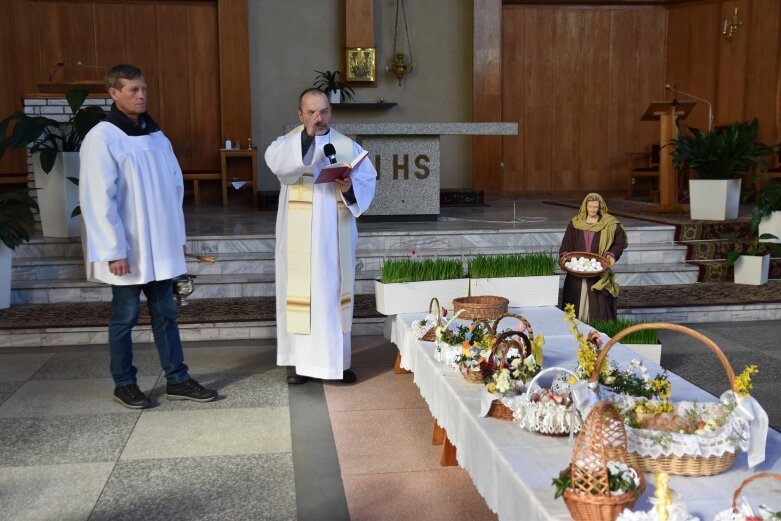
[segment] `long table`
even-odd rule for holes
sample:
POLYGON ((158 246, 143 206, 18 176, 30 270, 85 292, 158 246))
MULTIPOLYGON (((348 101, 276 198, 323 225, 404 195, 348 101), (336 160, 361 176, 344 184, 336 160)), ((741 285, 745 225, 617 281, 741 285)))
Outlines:
MULTIPOLYGON (((469 383, 457 372, 434 359, 435 343, 417 340, 412 332, 412 323, 425 317, 425 313, 395 315, 391 322, 390 339, 400 349, 401 367, 414 373, 414 380, 437 423, 446 431, 449 441, 455 446, 458 464, 469 472, 476 487, 488 505, 502 521, 539 520, 565 520, 571 517, 562 499, 554 500, 553 478, 569 464, 573 444, 568 437, 551 437, 525 431, 513 422, 479 416, 482 386, 469 383)), ((716 476, 704 477, 671 476, 670 487, 681 495, 691 513, 704 521, 710 521, 717 512, 729 508, 733 492, 743 480, 757 472, 781 472, 781 435, 772 429, 768 432, 766 461, 749 471, 745 454, 741 453, 729 470, 716 476)), ((536 335, 545 334, 544 367, 560 366, 574 369, 577 365, 576 356, 577 345, 570 333, 562 311, 554 307, 535 307, 511 310, 528 318, 536 335)), ((781 488, 777 481, 766 480, 751 487, 748 496, 754 505, 764 502, 781 510, 781 488)), ((715 401, 712 395, 674 374, 668 372, 675 400, 715 401)), ((622 366, 639 356, 618 343, 610 352, 610 357, 622 366)), ((645 492, 635 505, 635 510, 649 510, 654 488, 651 480, 645 492)), ((650 361, 644 361, 651 375, 661 369, 650 361)), ((581 331, 589 331, 589 326, 581 325, 581 331)), ((724 391, 729 386, 725 375, 724 391)), ((508 327, 513 326, 512 319, 508 319, 508 327)))

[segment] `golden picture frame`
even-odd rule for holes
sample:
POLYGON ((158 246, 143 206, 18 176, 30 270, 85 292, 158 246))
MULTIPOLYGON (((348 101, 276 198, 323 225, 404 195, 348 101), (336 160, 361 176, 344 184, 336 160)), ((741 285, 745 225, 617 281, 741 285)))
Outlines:
POLYGON ((376 77, 376 51, 374 47, 367 47, 365 48, 357 47, 346 48, 345 59, 346 65, 345 69, 346 71, 345 80, 348 82, 374 82, 376 77))

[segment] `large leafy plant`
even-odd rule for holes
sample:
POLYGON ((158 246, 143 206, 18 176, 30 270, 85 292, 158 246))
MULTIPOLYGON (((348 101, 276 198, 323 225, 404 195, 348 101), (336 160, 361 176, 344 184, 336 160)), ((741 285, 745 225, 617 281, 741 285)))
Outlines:
POLYGON ((30 239, 29 230, 34 222, 34 217, 33 212, 38 210, 37 202, 25 192, 21 191, 0 193, 0 239, 8 248, 13 249, 30 239))
POLYGON ((768 216, 775 211, 781 211, 781 182, 771 181, 758 193, 756 203, 752 210, 752 218, 751 225, 752 229, 757 229, 763 218, 768 216))
POLYGON ((671 153, 674 164, 685 171, 695 171, 700 179, 724 180, 767 171, 768 165, 764 158, 772 153, 777 147, 764 144, 757 141, 759 120, 755 118, 750 122, 735 122, 725 128, 721 128, 708 132, 695 128, 690 128, 691 134, 683 134, 671 142, 673 149, 671 153))
POLYGON ((31 116, 21 111, 15 112, 0 122, 0 158, 8 148, 14 149, 30 147, 32 153, 40 152, 41 168, 48 174, 53 167, 58 153, 78 151, 85 136, 106 114, 101 107, 92 105, 84 107, 83 105, 89 93, 88 89, 69 89, 65 95, 71 114, 67 121, 62 122, 43 116, 31 116))
POLYGON ((339 80, 340 74, 339 70, 331 71, 320 71, 314 70, 317 74, 313 85, 327 94, 341 90, 342 97, 351 100, 354 94, 354 89, 339 80))

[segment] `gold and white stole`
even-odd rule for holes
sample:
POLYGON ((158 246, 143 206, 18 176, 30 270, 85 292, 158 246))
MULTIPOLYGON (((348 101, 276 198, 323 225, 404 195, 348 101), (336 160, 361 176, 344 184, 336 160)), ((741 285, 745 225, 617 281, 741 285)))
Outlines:
MULTIPOLYGON (((311 257, 314 178, 311 172, 304 174, 296 184, 290 186, 288 191, 287 242, 287 330, 291 333, 311 335, 311 257)), ((341 279, 340 290, 341 323, 342 331, 347 332, 351 331, 352 313, 352 300, 354 285, 354 269, 352 259, 352 213, 345 205, 340 193, 331 184, 330 188, 337 200, 337 218, 339 262, 341 279)), ((332 129, 331 141, 337 150, 337 158, 341 161, 349 162, 352 158, 352 140, 332 129), (344 154, 348 149, 350 155, 344 154)), ((300 126, 289 133, 298 135, 304 127, 300 126)))

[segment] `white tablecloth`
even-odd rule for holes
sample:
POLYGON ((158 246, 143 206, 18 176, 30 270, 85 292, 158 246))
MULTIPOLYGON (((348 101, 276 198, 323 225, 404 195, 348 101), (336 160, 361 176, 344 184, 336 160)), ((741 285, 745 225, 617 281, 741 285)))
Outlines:
MULTIPOLYGON (((402 367, 414 372, 414 380, 434 417, 447 432, 448 437, 456 448, 459 464, 469 472, 478 490, 490 508, 504 521, 572 519, 562 499, 554 500, 553 478, 569 464, 572 447, 567 437, 550 437, 524 431, 514 422, 479 417, 481 385, 467 383, 459 373, 434 360, 435 343, 416 340, 412 333, 411 324, 424 317, 425 313, 396 315, 392 323, 391 340, 400 350, 402 367)), ((750 471, 747 467, 745 454, 740 454, 731 469, 717 476, 696 478, 672 476, 669 485, 682 496, 690 512, 705 521, 710 521, 716 512, 729 508, 733 492, 743 480, 756 472, 767 471, 781 473, 781 435, 772 429, 768 435, 766 461, 750 471)), ((538 307, 512 310, 528 318, 536 335, 545 334, 544 366, 576 367, 576 342, 572 337, 562 311, 554 307, 538 307)), ((781 510, 781 488, 776 481, 764 480, 750 485, 749 497, 754 504, 764 502, 781 510)), ((673 374, 668 372, 675 400, 715 401, 714 396, 673 374)), ((619 344, 611 349, 610 357, 623 366, 637 356, 619 344)), ((645 493, 634 506, 637 511, 651 508, 648 498, 653 497, 654 486, 650 482, 645 493)), ((653 377, 659 368, 649 360, 644 363, 653 377)), ((508 319, 507 327, 514 327, 512 319, 508 319)), ((724 391, 729 386, 724 376, 724 391)), ((581 325, 584 332, 591 328, 581 325)))

